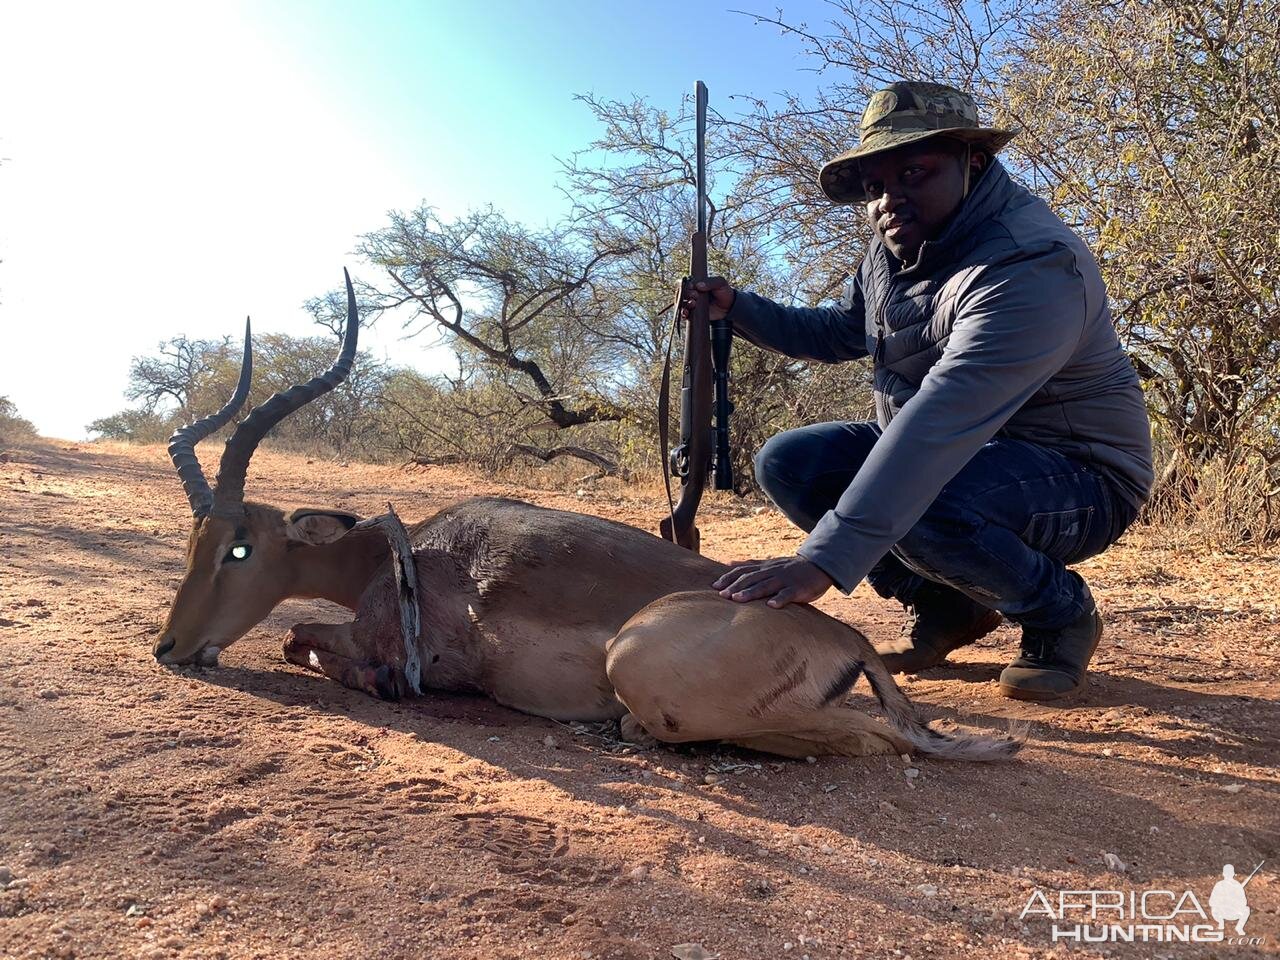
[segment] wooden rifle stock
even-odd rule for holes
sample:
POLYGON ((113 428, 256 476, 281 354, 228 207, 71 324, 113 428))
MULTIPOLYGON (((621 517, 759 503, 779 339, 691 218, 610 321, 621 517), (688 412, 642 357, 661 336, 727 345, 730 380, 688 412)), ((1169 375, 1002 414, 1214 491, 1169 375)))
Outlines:
MULTIPOLYGON (((695 298, 695 305, 684 324, 684 360, 680 399, 680 444, 667 454, 666 430, 667 416, 665 397, 660 395, 660 431, 664 457, 669 457, 664 476, 668 471, 681 479, 680 499, 670 508, 670 515, 661 521, 660 529, 663 537, 696 552, 700 551, 700 533, 694 522, 711 464, 713 369, 710 346, 709 295, 700 292, 695 298)), ((690 275, 681 285, 675 308, 677 312, 695 283, 700 242, 702 277, 706 276, 705 237, 696 232, 693 238, 694 250, 690 275)), ((664 372, 663 395, 667 392, 668 373, 664 372)), ((670 481, 667 475, 668 495, 670 499, 670 481)))

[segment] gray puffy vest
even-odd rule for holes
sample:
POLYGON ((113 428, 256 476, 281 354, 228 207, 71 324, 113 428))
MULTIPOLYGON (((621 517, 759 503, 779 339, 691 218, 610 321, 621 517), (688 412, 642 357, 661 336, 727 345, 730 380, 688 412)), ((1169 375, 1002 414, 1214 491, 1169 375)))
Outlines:
MULTIPOLYGON (((1137 375, 1118 342, 1100 273, 1090 251, 1044 202, 1013 181, 998 162, 993 162, 942 237, 924 244, 917 263, 905 270, 877 240, 873 240, 859 271, 866 316, 866 345, 874 359, 874 389, 878 422, 884 427, 916 392, 927 372, 941 356, 955 321, 957 300, 966 290, 978 267, 1040 255, 1057 247, 1069 250, 1086 287, 1087 320, 1082 338, 1070 361, 1009 419, 999 435, 1039 443, 1096 465, 1132 503, 1139 504, 1147 498, 1153 480, 1149 423, 1137 375)), ((1055 322, 1052 304, 1046 308, 1045 324, 1055 322)))

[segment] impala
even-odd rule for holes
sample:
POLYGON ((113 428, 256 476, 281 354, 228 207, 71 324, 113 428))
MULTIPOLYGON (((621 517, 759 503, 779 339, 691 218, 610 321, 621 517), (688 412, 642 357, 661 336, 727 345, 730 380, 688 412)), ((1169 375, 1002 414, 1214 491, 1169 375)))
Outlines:
POLYGON ((254 450, 267 432, 292 412, 341 383, 354 361, 358 331, 357 303, 347 277, 348 319, 339 357, 327 373, 269 398, 240 422, 225 446, 214 488, 206 481, 193 447, 232 419, 248 392, 253 362, 248 330, 239 384, 231 400, 216 414, 177 431, 168 447, 193 511, 186 570, 153 653, 164 664, 209 663, 289 597, 325 598, 356 611, 353 621, 337 624, 303 623, 293 627, 284 645, 287 660, 378 697, 394 699, 428 689, 478 692, 519 711, 560 720, 620 720, 624 735, 673 742, 719 740, 787 756, 921 752, 956 758, 1000 759, 1017 752, 1021 738, 938 732, 924 724, 860 632, 808 606, 741 605, 722 598, 709 586, 727 567, 638 529, 599 518, 504 499, 473 498, 445 508, 409 531, 421 633, 405 648, 396 578, 384 535, 349 512, 311 508, 286 510, 244 500, 245 473, 254 450), (863 672, 884 709, 888 726, 845 704, 846 695, 863 672))

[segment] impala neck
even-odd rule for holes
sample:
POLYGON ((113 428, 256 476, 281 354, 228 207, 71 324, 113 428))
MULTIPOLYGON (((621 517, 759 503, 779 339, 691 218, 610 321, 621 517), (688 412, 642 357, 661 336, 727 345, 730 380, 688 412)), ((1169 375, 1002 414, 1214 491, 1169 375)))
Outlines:
POLYGON ((378 568, 389 559, 388 543, 377 531, 361 531, 345 536, 330 544, 297 549, 290 596, 301 598, 324 598, 353 610, 358 607, 361 595, 378 568))

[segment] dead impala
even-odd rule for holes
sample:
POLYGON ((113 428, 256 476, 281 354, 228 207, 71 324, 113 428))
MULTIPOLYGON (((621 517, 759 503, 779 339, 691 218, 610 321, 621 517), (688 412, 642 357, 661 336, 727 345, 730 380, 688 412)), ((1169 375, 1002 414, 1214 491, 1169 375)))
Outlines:
POLYGON ((339 358, 327 373, 276 395, 250 412, 227 441, 213 489, 207 484, 194 445, 230 420, 247 395, 252 366, 248 333, 238 390, 222 411, 176 432, 169 448, 194 513, 185 572, 153 654, 163 664, 210 662, 288 597, 325 598, 357 611, 351 623, 295 625, 285 643, 286 659, 375 696, 393 699, 428 688, 481 693, 520 711, 561 720, 621 720, 624 734, 671 742, 718 740, 788 756, 920 752, 955 758, 999 759, 1017 752, 1019 739, 939 732, 923 724, 861 633, 808 606, 741 605, 722 598, 708 586, 726 567, 648 533, 619 523, 505 499, 473 498, 444 509, 409 531, 421 631, 406 651, 396 579, 385 536, 348 512, 307 508, 290 511, 244 500, 245 473, 255 448, 269 430, 298 408, 338 385, 350 372, 358 336, 357 308, 348 277, 348 320, 339 358), (860 673, 865 673, 888 718, 888 727, 844 702, 860 673))

